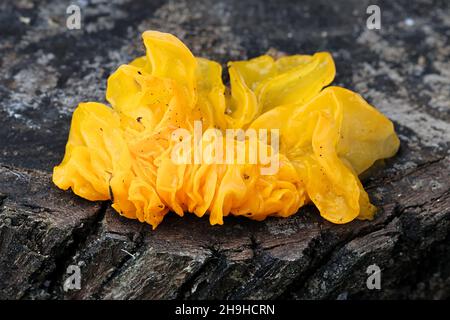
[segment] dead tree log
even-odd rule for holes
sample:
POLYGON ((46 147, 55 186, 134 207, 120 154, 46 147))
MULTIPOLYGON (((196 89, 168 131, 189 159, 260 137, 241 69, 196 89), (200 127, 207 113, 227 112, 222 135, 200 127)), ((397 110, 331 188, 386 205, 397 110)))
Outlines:
POLYGON ((450 298, 450 161, 449 148, 450 126, 450 11, 448 2, 388 2, 380 4, 383 15, 381 30, 367 30, 366 2, 362 1, 286 3, 249 1, 202 1, 156 2, 126 1, 109 4, 90 4, 82 8, 83 19, 81 30, 67 30, 65 4, 58 1, 40 1, 0 2, 0 55, 2 70, 0 74, 0 299, 109 299, 214 299, 255 299, 266 298, 307 299, 450 298), (121 218, 105 203, 91 203, 53 187, 50 172, 61 159, 73 109, 79 101, 103 101, 106 77, 118 66, 141 54, 139 33, 150 28, 176 33, 198 54, 225 62, 261 54, 271 47, 291 53, 310 53, 321 50, 331 51, 336 59, 337 71, 336 83, 357 91, 394 121, 402 143, 399 154, 376 168, 364 182, 372 200, 380 209, 374 221, 334 225, 323 220, 312 205, 288 219, 267 219, 264 223, 228 217, 224 226, 210 226, 207 219, 169 217, 154 231, 147 225, 121 218), (81 290, 63 291, 68 265, 78 265, 81 271, 81 290), (381 290, 369 290, 366 285, 368 265, 381 267, 381 290))

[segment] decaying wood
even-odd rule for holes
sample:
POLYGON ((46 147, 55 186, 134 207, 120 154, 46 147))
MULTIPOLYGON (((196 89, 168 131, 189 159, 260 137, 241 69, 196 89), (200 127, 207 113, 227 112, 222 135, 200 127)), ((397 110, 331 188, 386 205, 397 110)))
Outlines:
POLYGON ((183 298, 188 299, 221 298, 236 299, 283 298, 291 299, 410 298, 450 298, 450 162, 449 147, 450 125, 450 11, 447 3, 409 2, 382 5, 383 21, 382 30, 366 30, 365 2, 348 0, 338 8, 328 2, 321 4, 314 0, 302 5, 237 1, 155 2, 151 5, 129 1, 109 5, 93 4, 81 9, 85 17, 82 30, 68 31, 65 26, 65 4, 57 1, 1 3, 0 44, 1 67, 0 86, 0 298, 133 299, 183 298), (141 53, 138 33, 150 27, 178 34, 198 54, 223 61, 251 57, 274 47, 289 53, 329 50, 334 54, 338 71, 336 83, 357 91, 394 121, 402 143, 399 154, 373 169, 364 184, 379 211, 374 221, 357 221, 344 225, 334 225, 323 220, 313 206, 306 207, 289 219, 270 219, 260 222, 228 217, 224 226, 210 226, 207 220, 188 215, 182 219, 172 214, 154 231, 147 225, 122 218, 111 209, 108 203, 92 203, 57 189, 51 184, 51 169, 61 159, 73 109, 80 100, 103 101, 106 77, 112 70, 141 53), (81 271, 81 290, 63 291, 68 265, 78 265, 81 271), (369 290, 366 285, 367 267, 373 264, 381 268, 381 290, 369 290), (28 16, 32 19, 27 23, 19 17, 28 16), (108 19, 103 18, 105 12, 111 13, 108 19))

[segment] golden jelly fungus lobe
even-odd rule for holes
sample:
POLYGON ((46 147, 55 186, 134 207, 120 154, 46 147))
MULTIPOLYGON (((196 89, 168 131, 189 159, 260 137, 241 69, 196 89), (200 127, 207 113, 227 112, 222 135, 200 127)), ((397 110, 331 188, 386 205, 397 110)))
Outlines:
POLYGON ((223 84, 221 64, 207 59, 195 57, 185 45, 173 35, 155 31, 146 31, 142 35, 147 54, 119 67, 108 79, 106 97, 110 106, 94 102, 81 103, 74 111, 64 159, 53 171, 53 182, 61 189, 72 189, 75 194, 92 201, 111 200, 113 208, 123 216, 151 224, 154 229, 170 210, 183 217, 186 211, 201 217, 209 214, 210 224, 223 224, 223 217, 230 215, 262 220, 269 216, 290 217, 304 205, 312 201, 324 218, 334 223, 346 223, 356 219, 372 219, 376 211, 358 177, 378 160, 392 157, 399 149, 399 141, 391 121, 369 104, 358 94, 340 87, 330 86, 335 76, 335 66, 332 56, 325 52, 308 55, 285 56, 278 59, 265 55, 246 61, 229 61, 230 89, 223 84), (277 155, 277 171, 264 175, 267 164, 261 161, 249 161, 250 156, 244 156, 245 161, 234 161, 241 155, 261 154, 277 155), (275 138, 269 135, 262 139, 259 134, 256 141, 227 134, 232 129, 245 132, 277 131, 277 148, 273 149, 275 138), (212 151, 231 155, 231 161, 197 161, 197 155, 212 151), (193 161, 177 162, 172 158, 182 142, 196 150, 185 158, 193 161), (206 134, 212 130, 217 133, 213 139, 206 134), (214 143, 220 142, 220 148, 211 148, 214 143), (200 136, 195 136, 200 121, 200 136))

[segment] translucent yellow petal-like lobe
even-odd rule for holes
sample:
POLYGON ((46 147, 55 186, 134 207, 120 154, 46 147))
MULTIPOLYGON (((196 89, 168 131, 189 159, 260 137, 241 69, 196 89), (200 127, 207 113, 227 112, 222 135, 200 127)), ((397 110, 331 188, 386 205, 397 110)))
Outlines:
POLYGON ((344 165, 337 155, 336 150, 336 145, 339 135, 339 119, 339 115, 334 115, 335 120, 325 113, 321 113, 317 122, 312 141, 314 156, 316 164, 312 165, 313 174, 308 177, 307 190, 311 199, 318 208, 322 216, 335 223, 346 223, 352 220, 358 216, 360 211, 359 202, 360 190, 358 184, 358 178, 353 174, 349 168, 344 165))
POLYGON ((231 95, 227 101, 228 108, 225 112, 225 115, 228 121, 228 128, 243 128, 253 120, 260 112, 260 106, 253 91, 247 85, 244 78, 237 68, 231 63, 229 66, 229 70, 231 91, 231 95))
POLYGON ((311 136, 310 147, 306 138, 301 140, 299 144, 292 146, 293 150, 297 149, 297 154, 292 154, 294 162, 297 166, 299 174, 305 182, 309 197, 318 208, 323 217, 335 223, 345 223, 354 219, 359 213, 359 198, 360 190, 358 184, 358 179, 346 165, 341 161, 336 152, 336 145, 339 139, 339 131, 342 123, 343 113, 342 107, 331 91, 324 91, 306 105, 295 110, 286 134, 293 134, 303 132, 311 136))
POLYGON ((171 34, 154 31, 145 31, 142 36, 147 51, 146 54, 148 61, 151 66, 151 74, 155 76, 170 78, 177 82, 179 85, 184 87, 189 100, 188 107, 192 103, 196 103, 196 94, 195 77, 197 62, 190 50, 177 38, 171 34))
POLYGON ((277 107, 261 115, 251 124, 249 128, 279 128, 281 133, 281 149, 296 166, 305 183, 309 196, 319 209, 325 218, 335 223, 343 223, 351 221, 356 217, 363 219, 372 219, 376 209, 371 203, 357 176, 373 164, 376 160, 390 157, 398 151, 399 142, 393 128, 392 122, 365 101, 358 95, 348 90, 337 87, 330 87, 325 89, 308 103, 304 105, 285 105, 277 107))
POLYGON ((197 67, 196 72, 198 100, 197 106, 193 111, 193 118, 196 120, 202 120, 204 128, 208 128, 217 126, 223 129, 227 128, 227 120, 225 116, 226 107, 225 96, 225 87, 222 81, 222 66, 216 62, 202 58, 197 58, 197 67))
POLYGON ((170 210, 165 204, 157 193, 154 187, 143 180, 144 179, 136 178, 131 181, 129 191, 129 195, 128 199, 135 205, 136 209, 136 217, 142 222, 146 222, 152 225, 153 228, 156 228, 158 224, 162 221, 165 215, 170 210))
MULTIPOLYGON (((116 146, 124 144, 121 138, 119 126, 119 121, 110 108, 102 104, 90 102, 80 104, 73 113, 71 128, 66 148, 65 156, 60 165, 55 167, 53 173, 53 182, 62 189, 66 190, 71 187, 75 193, 80 196, 90 200, 105 200, 110 198, 109 185, 114 167, 113 161, 117 159, 117 151, 121 148, 116 146), (116 147, 113 150, 109 149, 110 146, 116 147)), ((126 152, 126 149, 119 152, 126 152)))
POLYGON ((147 56, 142 56, 135 59, 128 64, 131 66, 133 66, 137 68, 142 72, 144 73, 151 74, 152 72, 152 67, 147 58, 147 56))
POLYGON ((229 65, 234 69, 241 75, 242 79, 248 87, 250 89, 254 91, 261 82, 266 79, 274 76, 277 74, 277 70, 274 59, 271 56, 265 55, 259 57, 251 59, 247 61, 238 61, 230 62, 229 65))
POLYGON ((332 56, 326 52, 321 52, 313 55, 311 59, 305 58, 298 58, 303 62, 292 68, 287 70, 282 66, 289 65, 286 60, 282 62, 279 67, 282 72, 274 77, 270 77, 260 83, 255 90, 256 95, 263 112, 267 111, 277 106, 288 104, 303 104, 319 93, 321 89, 331 83, 335 76, 335 68, 332 56))
POLYGON ((369 104, 358 94, 346 89, 339 87, 330 87, 326 89, 332 91, 342 106, 344 113, 342 127, 340 133, 340 139, 338 145, 338 154, 350 162, 355 171, 359 174, 368 169, 377 160, 392 157, 397 151, 399 147, 399 140, 394 130, 393 124, 390 120, 369 104))
POLYGON ((306 64, 310 62, 313 58, 313 56, 309 55, 292 55, 290 56, 285 56, 281 57, 275 61, 275 66, 277 74, 281 74, 285 72, 287 72, 295 68, 306 64))
POLYGON ((142 87, 138 80, 141 75, 140 73, 140 69, 136 67, 128 65, 121 65, 108 79, 106 97, 107 101, 112 105, 115 110, 126 113, 139 107, 139 103, 143 93, 142 87))

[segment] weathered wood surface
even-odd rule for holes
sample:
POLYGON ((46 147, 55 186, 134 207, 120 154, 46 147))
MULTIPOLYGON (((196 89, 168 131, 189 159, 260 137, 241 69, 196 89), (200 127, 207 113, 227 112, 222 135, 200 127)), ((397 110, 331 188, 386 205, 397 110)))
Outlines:
POLYGON ((450 121, 450 10, 448 1, 395 1, 378 2, 382 12, 382 30, 367 30, 366 23, 368 1, 333 2, 317 0, 301 3, 278 1, 133 1, 97 2, 81 1, 82 30, 68 30, 65 25, 66 2, 21 0, 0 2, 0 298, 109 298, 120 299, 175 298, 197 299, 210 298, 310 298, 314 299, 401 298, 450 298, 450 160, 449 149, 450 121), (79 101, 103 101, 107 76, 119 65, 142 53, 139 34, 145 29, 157 29, 174 33, 183 39, 196 54, 222 61, 252 57, 273 48, 290 53, 312 53, 319 50, 332 51, 337 67, 336 83, 359 92, 394 121, 402 142, 400 152, 364 182, 374 203, 381 209, 373 222, 356 221, 345 225, 333 225, 321 219, 313 207, 306 207, 290 219, 268 219, 264 223, 228 217, 224 226, 209 226, 207 219, 169 217, 153 232, 149 226, 121 218, 105 204, 88 202, 55 188, 50 181, 52 167, 61 160, 73 109, 79 101), (69 264, 79 264, 82 274, 82 289, 65 292, 61 289, 69 264), (375 262, 382 270, 382 290, 368 290, 366 268, 375 262))

